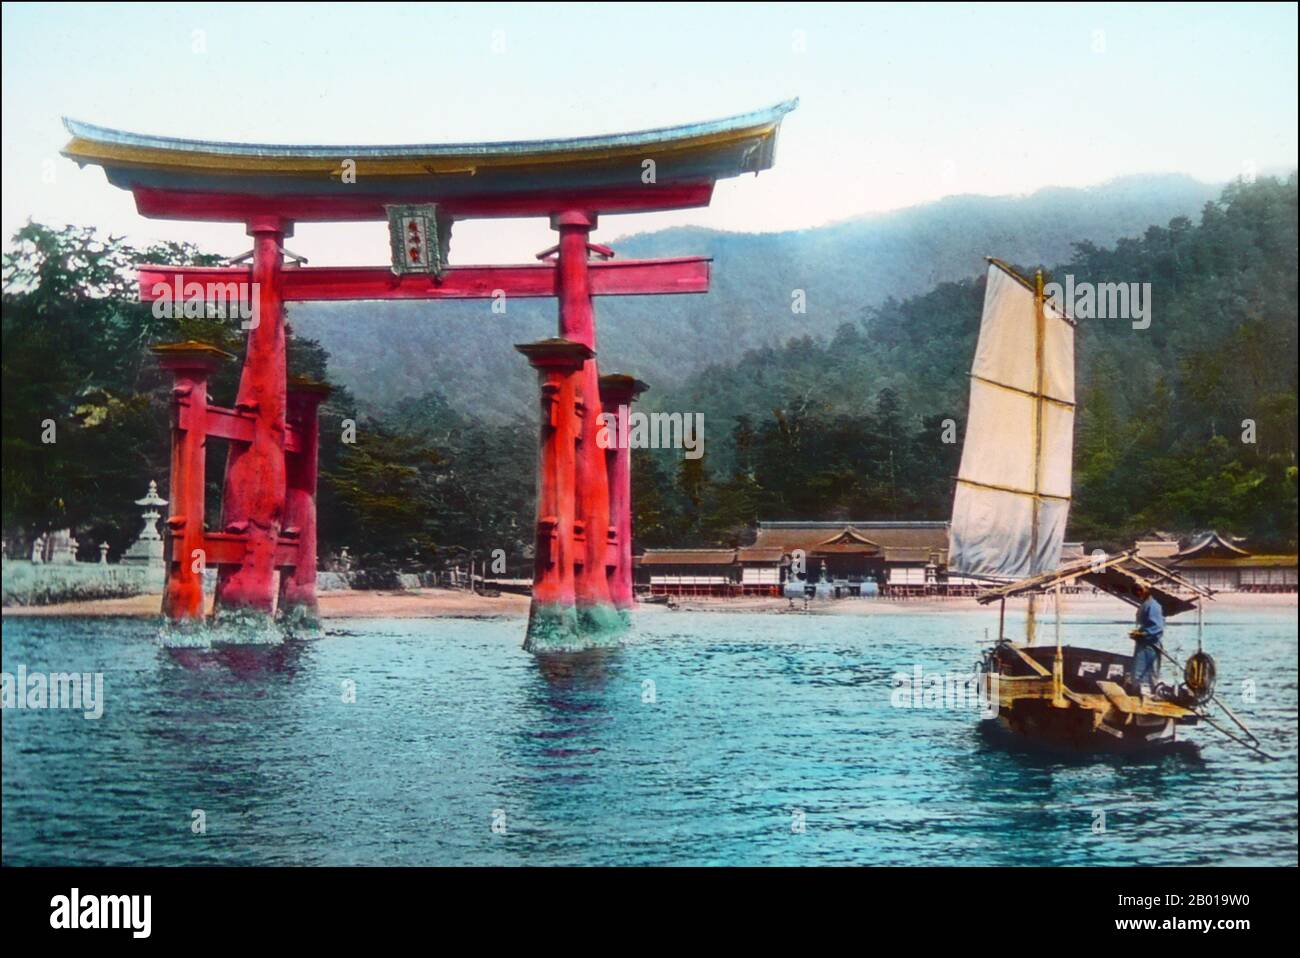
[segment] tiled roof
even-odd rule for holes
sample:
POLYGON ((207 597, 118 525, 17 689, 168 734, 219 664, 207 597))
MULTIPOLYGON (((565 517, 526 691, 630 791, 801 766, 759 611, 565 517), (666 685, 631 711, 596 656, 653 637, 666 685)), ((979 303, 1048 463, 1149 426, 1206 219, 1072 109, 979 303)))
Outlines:
POLYGON ((732 549, 721 550, 717 549, 650 549, 641 556, 640 565, 728 565, 734 563, 736 556, 736 550, 732 549))
POLYGON ((1250 555, 1239 557, 1217 557, 1213 556, 1199 557, 1179 561, 1174 568, 1178 569, 1199 568, 1297 568, 1297 555, 1250 555))
POLYGON ((741 562, 778 562, 784 557, 785 553, 783 549, 774 547, 773 548, 754 546, 748 546, 737 549, 737 559, 741 562))
POLYGON ((947 548, 934 549, 926 547, 918 547, 899 546, 895 547, 887 547, 884 551, 885 562, 896 563, 924 563, 929 562, 932 556, 937 556, 938 564, 946 564, 947 558, 947 548))
POLYGON ((778 547, 788 552, 798 547, 811 554, 829 541, 845 538, 845 532, 850 532, 852 539, 873 543, 885 549, 904 547, 946 552, 948 541, 948 524, 944 522, 891 522, 759 522, 755 547, 778 547))
POLYGON ((1173 556, 1179 551, 1177 541, 1158 539, 1156 540, 1139 540, 1135 543, 1135 547, 1140 555, 1150 558, 1168 558, 1173 556))
POLYGON ((1212 532, 1175 554, 1172 558, 1179 560, 1216 557, 1217 558, 1228 558, 1247 557, 1250 553, 1228 541, 1225 537, 1216 532, 1212 532))
POLYGON ((867 544, 855 542, 833 542, 831 543, 822 543, 808 550, 808 555, 850 555, 877 556, 882 552, 877 544, 867 544))
POLYGON ((891 563, 928 563, 934 556, 941 565, 947 562, 948 526, 947 522, 913 522, 882 521, 874 522, 759 522, 755 543, 738 549, 649 549, 636 560, 638 565, 679 566, 728 565, 734 563, 778 563, 795 549, 802 549, 809 556, 877 556, 891 563))

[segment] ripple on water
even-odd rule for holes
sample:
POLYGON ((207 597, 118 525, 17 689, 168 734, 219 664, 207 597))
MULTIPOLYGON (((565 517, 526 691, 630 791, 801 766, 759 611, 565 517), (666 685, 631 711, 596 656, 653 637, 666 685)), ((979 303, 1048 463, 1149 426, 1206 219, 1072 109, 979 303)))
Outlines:
MULTIPOLYGON (((5 864, 1097 864, 1296 864, 1296 619, 1294 610, 1217 612, 1206 633, 1226 692, 1240 696, 1238 682, 1254 679, 1259 699, 1236 708, 1283 762, 1263 764, 1205 729, 1192 730, 1200 755, 1134 763, 1042 757, 993 749, 978 733, 972 713, 890 707, 893 675, 914 669, 969 671, 989 623, 984 615, 799 616, 646 614, 619 649, 536 660, 522 651, 519 620, 417 620, 333 622, 321 641, 291 643, 271 657, 176 656, 158 648, 151 624, 119 620, 14 619, 5 623, 4 671, 104 671, 106 708, 97 722, 69 712, 4 711, 3 860, 5 864), (195 808, 206 813, 206 835, 190 829, 195 808)), ((1071 641, 1122 648, 1126 622, 1066 617, 1071 641)), ((1194 634, 1171 629, 1170 649, 1194 644, 1194 634)))

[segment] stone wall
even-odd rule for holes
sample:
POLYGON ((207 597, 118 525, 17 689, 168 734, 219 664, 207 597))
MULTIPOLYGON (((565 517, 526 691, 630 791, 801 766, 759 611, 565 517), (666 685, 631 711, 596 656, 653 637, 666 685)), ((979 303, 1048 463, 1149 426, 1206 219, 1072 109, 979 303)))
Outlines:
POLYGON ((27 560, 5 559, 0 577, 3 605, 38 605, 125 597, 152 592, 161 593, 163 585, 163 569, 138 565, 81 563, 60 563, 38 564, 27 560))
MULTIPOLYGON (((33 563, 28 560, 5 559, 3 565, 3 606, 39 605, 127 597, 142 594, 161 594, 164 586, 163 568, 138 564, 54 563, 33 563)), ((318 592, 351 591, 363 577, 357 572, 321 571, 316 574, 318 592)), ((449 584, 448 575, 426 572, 398 574, 389 588, 414 589, 449 584)), ((216 585, 216 569, 207 569, 204 573, 204 592, 211 597, 216 585)))

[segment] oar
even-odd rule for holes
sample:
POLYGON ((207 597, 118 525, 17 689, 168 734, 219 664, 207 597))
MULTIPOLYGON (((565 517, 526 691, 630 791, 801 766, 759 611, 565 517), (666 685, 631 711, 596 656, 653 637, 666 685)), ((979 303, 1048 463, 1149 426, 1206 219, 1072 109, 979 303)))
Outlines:
MULTIPOLYGON (((1259 739, 1235 714, 1231 709, 1216 696, 1212 694, 1208 697, 1222 709, 1243 732, 1254 742, 1258 744, 1259 739)), ((1156 648, 1171 662, 1181 670, 1185 670, 1185 666, 1177 660, 1161 646, 1157 645, 1156 648)))
POLYGON ((1223 734, 1231 740, 1253 751, 1266 759, 1276 761, 1281 758, 1266 752, 1257 745, 1239 738, 1220 726, 1212 720, 1205 716, 1198 716, 1200 720, 1205 722, 1213 728, 1223 734))

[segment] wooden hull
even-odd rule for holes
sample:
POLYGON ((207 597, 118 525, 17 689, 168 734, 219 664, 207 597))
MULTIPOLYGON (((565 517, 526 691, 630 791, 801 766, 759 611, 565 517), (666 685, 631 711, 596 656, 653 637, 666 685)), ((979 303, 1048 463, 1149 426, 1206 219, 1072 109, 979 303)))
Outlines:
POLYGON ((1062 648, 1059 687, 1055 678, 1056 651, 1054 647, 1017 648, 1003 643, 988 652, 984 662, 985 687, 991 703, 997 703, 997 717, 986 721, 982 731, 990 738, 1019 745, 1079 753, 1145 754, 1173 750, 1177 745, 1176 727, 1196 723, 1196 713, 1181 705, 1158 699, 1128 695, 1123 686, 1132 658, 1105 651, 1074 647, 1062 648))
POLYGON ((1125 753, 1140 753, 1164 750, 1176 745, 1176 719, 1157 716, 1136 716, 1130 724, 1112 724, 1104 718, 1100 723, 1094 722, 1094 711, 1076 707, 1056 710, 1048 701, 1026 702, 999 709, 998 718, 986 720, 992 728, 984 730, 994 738, 1024 739, 1023 744, 1076 752, 1125 753))

